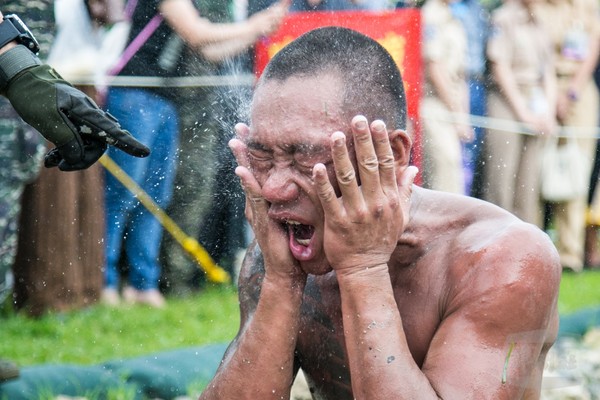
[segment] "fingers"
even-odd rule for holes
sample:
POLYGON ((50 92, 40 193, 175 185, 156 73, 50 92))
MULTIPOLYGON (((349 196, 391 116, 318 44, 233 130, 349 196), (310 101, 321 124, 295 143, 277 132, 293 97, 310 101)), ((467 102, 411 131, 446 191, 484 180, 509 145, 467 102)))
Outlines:
POLYGON ((385 125, 382 121, 376 120, 369 126, 364 116, 356 116, 352 121, 351 125, 354 139, 356 161, 359 177, 356 176, 341 133, 333 133, 332 138, 332 151, 336 174, 345 203, 358 207, 362 206, 364 201, 371 202, 383 193, 397 193, 397 187, 394 166, 394 157, 389 140, 389 136, 385 125), (358 178, 360 179, 361 190, 358 190, 358 178))
MULTIPOLYGON (((70 164, 75 164, 79 162, 83 159, 84 155, 84 147, 83 143, 81 139, 78 135, 74 135, 74 138, 68 142, 60 146, 56 147, 57 152, 60 156, 61 161, 63 160, 70 164)), ((54 160, 56 157, 54 155, 54 160)))
POLYGON ((110 139, 107 138, 106 142, 123 151, 133 156, 142 158, 147 157, 150 153, 150 149, 146 146, 140 142, 135 139, 128 131, 119 129, 114 129, 110 134, 110 139))
MULTIPOLYGON (((265 215, 268 210, 268 204, 262 195, 261 188, 258 182, 250 170, 248 157, 247 148, 244 142, 237 138, 229 140, 229 146, 236 159, 238 166, 235 171, 236 175, 240 178, 241 185, 246 195, 246 209, 245 213, 248 220, 256 229, 255 222, 253 219, 255 215, 265 215)), ((237 137, 242 138, 248 134, 248 126, 240 123, 235 126, 237 137)))
POLYGON ((147 157, 150 153, 150 149, 146 146, 134 138, 128 131, 121 128, 117 121, 112 115, 97 108, 92 104, 88 104, 89 109, 82 110, 80 106, 77 111, 71 111, 66 113, 67 117, 71 120, 76 127, 80 135, 90 137, 102 141, 119 149, 135 157, 147 157))
POLYGON ((313 177, 317 193, 326 212, 331 214, 341 212, 341 208, 360 210, 365 208, 368 204, 377 203, 377 199, 383 195, 392 196, 397 196, 398 190, 398 183, 396 179, 394 157, 385 123, 379 120, 375 121, 369 126, 364 116, 356 116, 352 121, 351 127, 354 139, 356 159, 356 171, 348 152, 345 135, 341 132, 334 132, 331 137, 332 155, 336 177, 343 200, 343 205, 336 201, 336 195, 334 189, 330 183, 324 165, 318 163, 313 170, 313 177))
POLYGON ((411 189, 417 174, 418 174, 419 170, 416 166, 411 166, 407 167, 403 173, 400 178, 399 185, 402 188, 409 188, 411 189))
POLYGON ((107 148, 106 143, 92 140, 85 140, 83 147, 83 156, 75 161, 68 161, 63 155, 64 151, 63 146, 52 149, 45 155, 44 162, 45 167, 50 168, 58 166, 61 171, 76 171, 86 169, 93 165, 105 152, 107 148))
POLYGON ((62 171, 76 171, 86 169, 88 168, 98 161, 98 160, 105 152, 107 148, 107 144, 102 142, 96 141, 88 141, 84 146, 84 156, 82 160, 77 163, 73 164, 68 163, 63 160, 57 167, 62 171))
MULTIPOLYGON (((351 123, 354 139, 356 158, 359 173, 364 196, 366 197, 380 189, 378 158, 374 146, 370 128, 368 125, 367 120, 364 116, 355 116, 351 123)), ((373 123, 380 129, 385 130, 385 127, 381 121, 377 121, 373 123)))
POLYGON ((237 137, 230 140, 228 144, 238 164, 239 165, 244 167, 249 168, 249 161, 248 157, 247 148, 245 144, 241 139, 245 138, 248 134, 249 128, 248 126, 242 123, 238 123, 235 127, 237 137))
POLYGON ((329 180, 326 168, 324 164, 318 163, 313 168, 313 179, 318 197, 319 197, 321 204, 326 215, 333 216, 338 215, 341 210, 341 206, 338 201, 335 191, 329 180))
POLYGON ((149 148, 136 140, 128 131, 121 128, 116 118, 99 108, 94 101, 84 93, 66 84, 57 84, 57 101, 59 108, 63 114, 63 119, 67 120, 83 138, 87 137, 97 141, 101 141, 118 148, 123 151, 131 155, 138 157, 147 157, 150 153, 149 148))
POLYGON ((397 186, 395 168, 395 161, 386 126, 381 120, 376 120, 371 125, 372 138, 374 150, 377 156, 378 168, 378 172, 379 183, 384 193, 397 193, 397 186))
MULTIPOLYGON (((341 132, 334 132, 331 137, 332 145, 332 155, 336 177, 341 194, 347 207, 354 209, 359 208, 363 208, 364 202, 358 186, 358 182, 355 170, 350 158, 346 144, 346 136, 341 132)), ((325 193, 324 188, 322 188, 322 193, 325 193)))
POLYGON ((44 165, 46 168, 50 168, 57 167, 63 159, 63 158, 60 154, 57 148, 56 147, 52 149, 45 155, 44 160, 44 165))

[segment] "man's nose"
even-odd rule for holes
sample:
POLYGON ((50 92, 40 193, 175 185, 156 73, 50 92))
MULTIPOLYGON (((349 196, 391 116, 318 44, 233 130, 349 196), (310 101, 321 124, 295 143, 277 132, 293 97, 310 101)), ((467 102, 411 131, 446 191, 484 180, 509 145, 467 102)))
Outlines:
POLYGON ((297 184, 294 181, 290 171, 276 169, 271 171, 262 188, 263 197, 270 203, 282 203, 292 201, 298 197, 299 191, 297 184))

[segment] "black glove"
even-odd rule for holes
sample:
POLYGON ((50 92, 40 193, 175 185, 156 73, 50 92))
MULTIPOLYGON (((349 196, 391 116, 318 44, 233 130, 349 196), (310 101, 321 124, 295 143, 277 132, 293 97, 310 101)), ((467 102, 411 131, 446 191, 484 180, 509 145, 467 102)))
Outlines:
POLYGON ((108 145, 112 145, 135 157, 147 157, 151 151, 139 142, 127 131, 122 129, 116 119, 99 108, 92 99, 62 79, 59 74, 46 64, 32 66, 23 70, 10 79, 4 90, 5 94, 19 115, 46 138, 57 146, 47 154, 45 161, 46 168, 58 166, 63 172, 88 168, 102 156, 108 145))

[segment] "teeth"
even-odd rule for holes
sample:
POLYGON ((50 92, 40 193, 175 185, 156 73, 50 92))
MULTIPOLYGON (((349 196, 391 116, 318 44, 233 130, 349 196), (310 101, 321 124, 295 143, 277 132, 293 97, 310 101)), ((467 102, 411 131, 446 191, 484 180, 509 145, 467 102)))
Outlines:
MULTIPOLYGON (((295 241, 299 244, 304 246, 308 246, 310 243, 310 239, 301 239, 295 238, 295 241)), ((299 225, 303 225, 299 222, 294 220, 288 220, 285 222, 289 225, 297 226, 299 225)))

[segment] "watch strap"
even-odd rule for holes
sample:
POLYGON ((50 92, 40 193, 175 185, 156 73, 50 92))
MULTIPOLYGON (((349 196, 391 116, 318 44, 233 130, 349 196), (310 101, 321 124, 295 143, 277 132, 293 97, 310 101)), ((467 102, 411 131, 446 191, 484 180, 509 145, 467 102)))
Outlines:
POLYGON ((0 24, 0 48, 4 47, 5 45, 19 37, 21 33, 13 24, 9 19, 5 18, 0 24))
POLYGON ((37 65, 41 65, 42 63, 39 58, 23 45, 18 45, 13 48, 1 54, 0 55, 0 91, 4 91, 8 83, 19 73, 24 70, 37 65))

